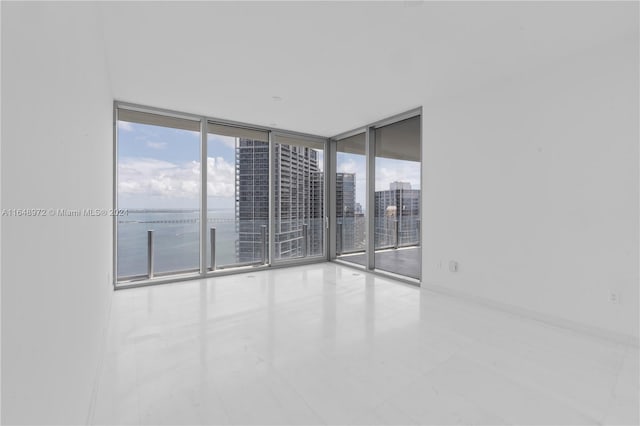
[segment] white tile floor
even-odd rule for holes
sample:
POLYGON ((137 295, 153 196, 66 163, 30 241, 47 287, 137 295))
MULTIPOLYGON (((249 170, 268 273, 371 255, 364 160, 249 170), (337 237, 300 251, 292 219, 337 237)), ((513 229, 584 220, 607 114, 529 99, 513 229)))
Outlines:
POLYGON ((309 266, 250 273, 207 280, 119 291, 114 296, 108 344, 93 414, 94 424, 546 424, 638 424, 638 348, 619 345, 465 302, 330 263, 309 266))

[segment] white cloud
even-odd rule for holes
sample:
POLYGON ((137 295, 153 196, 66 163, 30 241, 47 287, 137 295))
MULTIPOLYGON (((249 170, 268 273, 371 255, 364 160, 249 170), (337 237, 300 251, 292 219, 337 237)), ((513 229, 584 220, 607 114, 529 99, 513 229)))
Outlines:
POLYGON ((131 123, 130 122, 122 121, 118 121, 118 129, 121 130, 128 132, 133 131, 133 127, 131 123))
POLYGON ((341 161, 338 165, 338 172, 341 173, 354 173, 359 174, 360 172, 365 173, 367 172, 358 170, 358 166, 356 162, 352 159, 348 159, 345 161, 345 160, 341 161))
POLYGON ((384 160, 379 160, 376 164, 376 176, 375 191, 388 190, 390 183, 398 181, 401 182, 409 182, 413 189, 420 189, 420 163, 406 161, 384 160))
MULTIPOLYGON (((166 161, 149 158, 124 158, 119 162, 118 177, 119 182, 118 189, 120 195, 137 195, 147 197, 194 199, 198 198, 200 186, 200 163, 195 161, 182 164, 176 164, 166 161)), ((220 157, 213 158, 209 157, 207 162, 208 170, 208 196, 233 197, 235 192, 235 173, 234 166, 220 157)))
POLYGON ((154 149, 166 149, 168 145, 168 143, 164 142, 155 142, 147 141, 146 144, 146 146, 154 149))
POLYGON ((214 196, 221 197, 233 197, 235 194, 235 168, 233 164, 228 163, 221 157, 207 157, 207 194, 210 198, 214 196))
POLYGON ((135 194, 173 198, 190 198, 199 196, 197 184, 199 182, 200 166, 198 162, 191 162, 180 165, 165 161, 148 158, 128 158, 120 161, 119 168, 119 193, 124 194, 135 194))

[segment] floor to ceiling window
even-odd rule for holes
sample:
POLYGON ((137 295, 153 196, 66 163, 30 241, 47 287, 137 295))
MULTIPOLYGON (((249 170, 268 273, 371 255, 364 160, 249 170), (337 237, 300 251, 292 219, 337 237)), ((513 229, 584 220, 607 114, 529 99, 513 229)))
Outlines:
POLYGON ((117 133, 118 146, 117 167, 117 201, 119 209, 127 210, 127 215, 117 217, 117 280, 134 279, 144 277, 197 271, 200 263, 199 257, 200 143, 199 122, 136 111, 122 110, 118 114, 117 133), (153 256, 148 252, 151 245, 153 256))
POLYGON ((116 108, 115 207, 127 213, 115 218, 115 269, 116 285, 121 287, 193 276, 210 276, 232 268, 263 267, 275 262, 294 262, 307 258, 322 260, 325 253, 325 202, 324 153, 327 139, 283 131, 272 133, 270 129, 264 129, 184 114, 163 111, 117 102, 116 108))
POLYGON ((421 173, 420 150, 420 117, 415 117, 375 129, 374 149, 375 153, 375 193, 374 206, 375 268, 419 279, 421 262, 420 241, 420 181, 421 173))
POLYGON ((226 270, 259 267, 335 257, 370 269, 390 272, 420 280, 420 215, 420 115, 417 111, 351 132, 333 142, 330 158, 326 158, 327 140, 321 137, 264 128, 116 102, 115 208, 127 213, 114 218, 115 233, 114 262, 116 285, 121 287, 181 278, 213 276, 226 270), (327 250, 327 229, 331 232, 332 250, 327 250), (327 194, 332 197, 330 216, 327 209, 327 194), (331 188, 327 186, 327 170, 331 171, 331 188))
POLYGON ((324 151, 325 144, 324 140, 289 136, 276 133, 273 135, 274 145, 273 168, 274 218, 274 261, 290 259, 324 256, 325 226, 324 151))
POLYGON ((231 126, 209 122, 207 142, 207 265, 209 270, 266 263, 268 258, 269 190, 269 132, 231 126), (212 250, 211 237, 215 243, 212 250))
POLYGON ((421 139, 421 119, 418 110, 394 121, 371 125, 356 133, 343 138, 337 137, 335 143, 335 215, 336 258, 372 269, 394 273, 418 280, 421 276, 421 207, 421 139))

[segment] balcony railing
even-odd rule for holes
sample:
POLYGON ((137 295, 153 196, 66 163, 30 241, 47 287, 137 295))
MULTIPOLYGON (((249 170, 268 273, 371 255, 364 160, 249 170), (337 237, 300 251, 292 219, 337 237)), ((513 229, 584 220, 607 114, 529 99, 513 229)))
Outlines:
MULTIPOLYGON (((192 216, 199 215, 197 211, 175 213, 157 212, 142 212, 131 215, 118 223, 118 281, 122 282, 157 278, 170 275, 196 273, 200 271, 200 220, 192 216)), ((264 265, 269 263, 269 248, 268 219, 240 220, 230 217, 209 217, 206 235, 207 259, 206 271, 213 271, 237 267, 264 265)), ((276 247, 275 259, 281 259, 323 255, 324 242, 324 219, 301 220, 282 221, 278 224, 290 231, 274 235, 277 244, 288 244, 289 249, 280 253, 276 247)))
MULTIPOLYGON (((421 236, 420 223, 420 219, 410 218, 404 218, 400 219, 385 217, 375 218, 375 249, 389 249, 415 246, 420 245, 421 236)), ((366 250, 365 242, 366 222, 364 217, 344 217, 337 218, 336 235, 336 251, 337 255, 344 255, 362 252, 366 250)))

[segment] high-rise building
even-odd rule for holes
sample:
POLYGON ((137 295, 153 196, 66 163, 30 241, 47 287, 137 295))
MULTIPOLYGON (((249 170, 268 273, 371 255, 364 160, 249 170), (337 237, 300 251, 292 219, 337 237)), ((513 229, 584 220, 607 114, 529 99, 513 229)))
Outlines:
POLYGON ((412 185, 408 182, 404 182, 396 181, 390 183, 390 190, 394 191, 397 190, 410 190, 412 185))
POLYGON ((339 253, 347 253, 359 250, 364 248, 364 232, 359 235, 358 230, 361 228, 357 222, 364 221, 361 206, 359 212, 356 211, 356 205, 360 206, 356 201, 356 177, 355 173, 336 173, 336 222, 337 226, 336 243, 336 251, 339 253))
MULTIPOLYGON (((310 255, 320 255, 323 253, 324 231, 324 173, 320 171, 315 171, 310 173, 310 211, 308 223, 308 249, 310 255)), ((312 151, 317 154, 317 151, 312 151)))
POLYGON ((240 138, 236 146, 235 183, 236 199, 235 203, 236 229, 238 233, 238 239, 236 243, 236 259, 239 263, 259 261, 263 257, 263 237, 268 236, 269 210, 269 149, 268 142, 258 141, 240 138))
MULTIPOLYGON (((323 251, 324 213, 324 175, 319 167, 317 151, 308 147, 282 144, 276 144, 274 166, 275 208, 275 245, 273 254, 275 259, 295 258, 310 255, 321 255, 323 251)), ((240 263, 257 261, 262 257, 263 243, 262 226, 268 225, 269 208, 268 197, 269 170, 268 143, 241 138, 236 149, 236 221, 238 228, 237 258, 240 263)))
POLYGON ((377 248, 398 246, 414 244, 418 244, 420 239, 420 189, 411 189, 410 182, 391 182, 389 190, 375 191, 375 244, 377 248))

